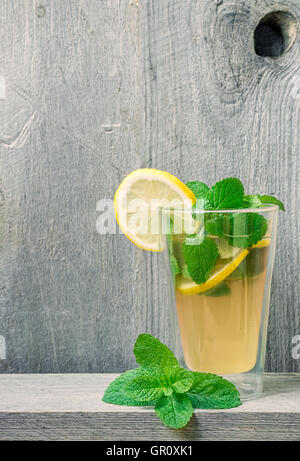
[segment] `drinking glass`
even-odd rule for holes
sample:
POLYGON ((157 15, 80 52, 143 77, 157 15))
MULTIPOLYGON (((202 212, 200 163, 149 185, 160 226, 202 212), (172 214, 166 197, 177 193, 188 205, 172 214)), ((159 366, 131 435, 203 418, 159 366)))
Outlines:
POLYGON ((213 373, 222 376, 232 382, 239 390, 242 400, 248 400, 259 396, 262 392, 272 272, 274 263, 278 210, 278 206, 266 206, 262 208, 250 209, 208 211, 204 210, 164 208, 160 210, 162 227, 165 266, 168 276, 168 292, 172 318, 172 334, 176 354, 182 365, 194 371, 213 373), (201 281, 197 279, 199 270, 201 281), (212 269, 212 260, 216 260, 212 269))

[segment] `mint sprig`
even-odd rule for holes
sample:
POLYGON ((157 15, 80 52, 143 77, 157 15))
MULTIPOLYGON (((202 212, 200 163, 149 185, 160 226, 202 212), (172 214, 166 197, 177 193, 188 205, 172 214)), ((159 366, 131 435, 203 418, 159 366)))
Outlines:
POLYGON ((230 177, 217 182, 215 185, 210 188, 204 183, 199 181, 190 181, 185 184, 191 189, 197 199, 197 203, 201 204, 201 209, 212 210, 252 208, 258 208, 273 204, 279 206, 280 210, 285 211, 284 205, 280 200, 273 196, 269 195, 262 195, 258 194, 252 195, 244 195, 244 188, 242 182, 237 178, 230 177))
POLYGON ((193 408, 214 409, 222 409, 235 407, 241 405, 239 394, 235 386, 222 378, 212 374, 206 373, 192 372, 181 367, 174 355, 167 347, 156 338, 149 334, 140 334, 133 349, 136 358, 141 367, 123 373, 110 384, 106 390, 102 399, 104 402, 118 405, 137 406, 154 406, 156 414, 166 426, 174 428, 182 428, 187 424, 193 413, 193 408))
MULTIPOLYGON (((196 181, 191 181, 186 183, 189 188, 193 191, 197 201, 195 207, 197 210, 197 203, 201 204, 200 209, 211 211, 232 210, 250 208, 262 208, 268 205, 278 205, 281 211, 285 211, 283 203, 274 196, 257 194, 255 195, 245 195, 243 186, 241 182, 238 178, 225 178, 210 188, 203 183, 196 181)), ((221 237, 227 241, 230 245, 242 248, 246 248, 258 242, 265 234, 267 230, 267 221, 263 216, 257 213, 232 214, 227 212, 223 214, 219 213, 209 213, 205 214, 205 229, 208 234, 221 237)), ((197 219, 197 214, 195 213, 193 218, 197 219)))

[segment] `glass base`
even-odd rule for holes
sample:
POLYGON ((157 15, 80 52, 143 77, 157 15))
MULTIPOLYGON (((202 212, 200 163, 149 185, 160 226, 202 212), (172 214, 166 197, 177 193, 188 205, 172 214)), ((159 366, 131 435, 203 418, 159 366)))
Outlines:
POLYGON ((254 373, 242 373, 238 374, 222 375, 223 378, 229 381, 235 385, 239 392, 242 402, 255 399, 260 397, 262 393, 263 385, 263 375, 258 374, 254 373))

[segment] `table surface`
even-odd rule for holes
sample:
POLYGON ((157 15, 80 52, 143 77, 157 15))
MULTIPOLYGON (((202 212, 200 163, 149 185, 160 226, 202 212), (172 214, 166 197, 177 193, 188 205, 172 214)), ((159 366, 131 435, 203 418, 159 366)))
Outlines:
POLYGON ((151 440, 288 440, 300 440, 300 374, 293 373, 281 374, 266 374, 263 395, 259 398, 245 403, 237 408, 226 410, 195 410, 193 417, 185 428, 178 430, 167 428, 158 420, 152 408, 125 407, 106 404, 100 400, 108 384, 118 375, 114 374, 38 374, 0 375, 0 440, 104 440, 108 441, 151 440))

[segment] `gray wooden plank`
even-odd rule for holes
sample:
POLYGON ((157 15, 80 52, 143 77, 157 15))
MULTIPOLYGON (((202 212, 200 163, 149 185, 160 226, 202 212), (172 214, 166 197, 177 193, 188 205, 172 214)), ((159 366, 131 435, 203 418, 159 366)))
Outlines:
POLYGON ((241 407, 228 410, 196 410, 192 419, 183 430, 174 430, 164 427, 157 419, 152 409, 148 408, 122 407, 106 404, 100 400, 105 388, 118 375, 112 374, 99 374, 1 375, 0 380, 0 440, 102 440, 113 441, 120 440, 283 440, 300 440, 300 374, 266 374, 264 392, 261 398, 244 403, 241 407))
MULTIPOLYGON (((300 74, 299 33, 294 46, 279 60, 257 57, 254 52, 252 37, 255 26, 264 14, 280 6, 274 1, 225 0, 221 2, 164 0, 91 0, 87 3, 76 0, 46 0, 40 4, 27 0, 2 0, 0 7, 0 66, 7 85, 6 100, 0 100, 0 229, 1 233, 0 294, 0 334, 6 341, 6 360, 0 360, 0 372, 77 372, 122 371, 135 365, 131 347, 139 332, 150 332, 171 345, 170 322, 166 297, 166 284, 160 256, 142 252, 120 235, 99 236, 96 231, 97 203, 100 198, 111 198, 121 179, 133 169, 146 166, 166 169, 184 179, 200 179, 210 184, 224 176, 236 175, 243 180, 249 192, 275 193, 287 204, 287 213, 280 216, 277 254, 272 289, 268 347, 266 365, 270 371, 300 371, 300 360, 292 357, 292 338, 300 332, 299 235, 298 204, 300 199, 299 178, 299 99, 294 97, 300 74)), ((300 22, 299 0, 286 0, 282 8, 292 11, 300 22)))
MULTIPOLYGON (((20 412, 25 413, 48 412, 125 412, 136 412, 137 408, 111 405, 102 402, 101 398, 109 383, 119 375, 115 374, 71 374, 1 374, 0 379, 0 412, 20 412)), ((265 373, 264 392, 260 398, 245 402, 242 406, 225 411, 231 413, 300 413, 300 374, 294 373, 265 373)), ((139 408, 138 411, 149 413, 149 408, 139 408)), ((212 410, 208 413, 215 411, 219 414, 220 410, 212 410)))

